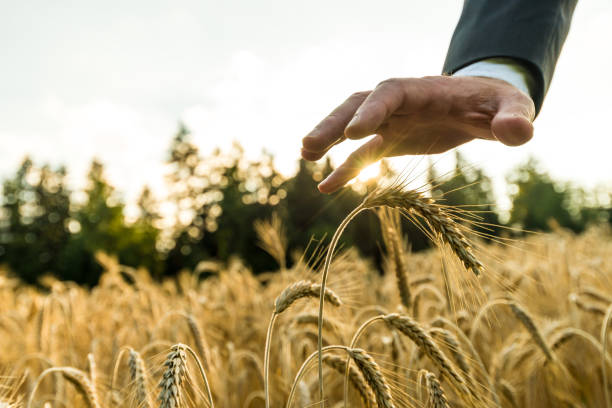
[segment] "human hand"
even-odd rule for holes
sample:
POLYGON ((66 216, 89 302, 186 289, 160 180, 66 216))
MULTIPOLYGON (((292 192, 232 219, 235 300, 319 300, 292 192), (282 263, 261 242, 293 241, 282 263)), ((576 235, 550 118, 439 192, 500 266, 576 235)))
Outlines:
POLYGON ((474 139, 497 140, 508 146, 522 145, 532 138, 535 107, 530 97, 509 83, 502 80, 483 77, 460 77, 432 76, 434 77, 389 79, 380 83, 373 91, 359 92, 352 95, 317 125, 302 141, 301 155, 305 160, 316 161, 335 145, 346 139, 359 139, 372 135, 376 135, 358 148, 317 187, 324 193, 333 193, 357 175, 366 166, 382 158, 402 155, 429 154, 441 153, 474 139))

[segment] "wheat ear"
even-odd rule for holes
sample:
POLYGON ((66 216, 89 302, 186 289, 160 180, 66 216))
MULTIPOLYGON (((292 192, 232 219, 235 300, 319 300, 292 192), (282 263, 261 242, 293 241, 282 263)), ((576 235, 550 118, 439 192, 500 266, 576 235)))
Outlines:
POLYGON ((441 371, 445 375, 452 379, 455 385, 463 394, 472 396, 473 394, 467 386, 465 380, 457 371, 450 361, 421 326, 409 317, 393 313, 383 317, 383 319, 390 327, 399 331, 411 339, 430 359, 441 371))
POLYGON ((596 303, 588 303, 586 302, 578 296, 574 295, 570 295, 570 301, 576 305, 580 309, 586 312, 591 313, 602 316, 605 316, 606 308, 596 303))
MULTIPOLYGON (((326 254, 323 270, 319 303, 319 322, 318 333, 319 337, 317 347, 320 354, 322 350, 322 324, 325 296, 325 289, 333 254, 341 235, 351 221, 360 213, 365 210, 380 207, 398 208, 403 215, 418 223, 414 218, 415 215, 422 217, 426 222, 432 231, 431 238, 437 237, 447 244, 467 269, 472 271, 475 275, 479 275, 483 269, 483 265, 475 256, 470 244, 461 231, 461 227, 442 206, 436 205, 433 199, 424 196, 419 192, 412 190, 404 191, 402 182, 387 188, 379 188, 367 196, 362 203, 350 212, 337 228, 332 238, 326 254)), ((323 378, 322 355, 319 355, 318 368, 319 394, 322 401, 324 397, 323 386, 323 378)))
MULTIPOLYGON (((275 300, 275 308, 274 313, 279 314, 283 313, 286 310, 296 301, 302 298, 309 297, 318 297, 322 289, 321 285, 307 280, 303 280, 294 283, 287 287, 275 300)), ((325 300, 335 306, 340 306, 342 303, 339 297, 335 292, 328 288, 326 288, 323 293, 325 300)))
POLYGON ((603 303, 608 304, 612 303, 612 298, 606 294, 600 291, 596 288, 590 286, 586 286, 578 293, 592 298, 603 303))
POLYGON ((166 368, 164 372, 163 377, 159 384, 161 390, 157 400, 161 402, 159 408, 179 408, 181 405, 181 387, 187 374, 186 353, 190 353, 198 368, 206 389, 209 404, 211 408, 215 408, 210 387, 204 368, 196 352, 190 346, 179 343, 171 347, 171 352, 167 355, 164 365, 166 368))
POLYGON ((185 349, 182 344, 173 346, 164 363, 165 369, 162 379, 159 384, 161 390, 157 400, 160 402, 159 408, 179 408, 181 405, 181 396, 182 386, 187 369, 186 362, 186 356, 185 349))
MULTIPOLYGON (((379 315, 371 318, 364 322, 355 332, 351 340, 349 347, 350 349, 356 348, 357 343, 360 338, 367 328, 377 321, 383 321, 384 315, 379 315)), ((347 408, 348 404, 348 385, 349 375, 351 367, 351 359, 349 355, 345 363, 345 371, 343 388, 344 398, 344 408, 347 408)))
POLYGON ((555 356, 553 351, 549 348, 544 339, 540 331, 531 317, 528 312, 517 303, 511 302, 509 306, 514 314, 517 318, 523 325, 530 334, 534 341, 542 351, 545 355, 547 360, 551 361, 555 360, 555 356))
POLYGON ((533 340, 543 353, 548 361, 555 361, 555 356, 553 352, 546 343, 541 333, 530 316, 527 311, 515 302, 507 299, 497 299, 491 301, 483 306, 479 311, 475 318, 474 318, 470 332, 470 339, 473 343, 476 335, 479 323, 488 311, 492 308, 499 305, 505 305, 509 307, 515 316, 528 332, 531 336, 533 340))
POLYGON ((407 310, 410 308, 411 300, 411 296, 403 254, 403 247, 401 237, 401 227, 399 213, 388 208, 381 208, 377 211, 380 221, 383 239, 389 255, 394 265, 394 270, 401 302, 405 306, 407 310))
POLYGON ((330 303, 335 306, 340 306, 342 302, 339 296, 332 290, 328 288, 322 290, 322 285, 306 280, 302 280, 292 284, 285 288, 275 300, 274 309, 268 327, 264 352, 264 388, 266 408, 270 408, 269 389, 269 368, 270 350, 274 324, 278 315, 284 312, 296 301, 303 298, 311 298, 321 296, 330 303))
POLYGON ((259 240, 258 245, 276 260, 279 265, 281 271, 286 269, 286 257, 287 239, 285 229, 280 218, 275 211, 269 221, 256 220, 254 223, 254 228, 259 240))
POLYGON ((183 314, 187 321, 189 328, 194 339, 195 345, 199 355, 205 368, 209 368, 210 357, 208 351, 208 347, 205 341, 201 331, 194 317, 190 314, 183 314))
POLYGON ((34 395, 42 380, 45 376, 51 373, 57 372, 61 373, 66 380, 72 383, 83 396, 89 408, 99 408, 101 407, 95 390, 85 372, 72 367, 55 367, 44 370, 38 377, 33 388, 28 401, 27 408, 31 408, 33 403, 34 395))
MULTIPOLYGON (((210 358, 209 349, 207 344, 196 320, 192 314, 181 311, 170 311, 163 316, 157 324, 155 330, 159 330, 162 325, 165 321, 167 319, 174 316, 179 316, 185 320, 193 338, 194 344, 199 355, 202 360, 204 367, 208 368, 210 358)), ((145 354, 143 349, 141 354, 145 354)))
POLYGON ((379 408, 393 408, 395 407, 388 384, 382 374, 378 365, 371 356, 361 349, 347 349, 348 352, 361 372, 366 382, 369 384, 375 395, 377 404, 379 408))
POLYGON ((501 406, 497 392, 493 382, 484 364, 480 355, 475 348, 472 342, 462 330, 454 323, 443 317, 438 317, 430 324, 434 327, 446 326, 452 329, 467 347, 477 364, 482 376, 486 379, 489 391, 496 407, 500 408, 501 406))
POLYGON ((512 407, 517 408, 518 406, 516 400, 516 396, 515 398, 516 391, 512 385, 507 381, 503 379, 501 379, 498 385, 500 389, 503 396, 509 401, 512 406, 512 407))
POLYGON ((287 399, 286 408, 291 408, 294 396, 296 392, 297 386, 301 380, 307 369, 311 361, 318 357, 321 357, 325 352, 330 351, 336 350, 347 351, 349 347, 337 345, 330 345, 322 348, 321 352, 317 351, 314 352, 305 359, 295 376, 287 399))
POLYGON ((390 389, 378 365, 371 356, 361 349, 351 349, 345 346, 335 345, 323 347, 321 353, 315 351, 305 360, 294 378, 287 402, 286 408, 291 408, 291 404, 296 391, 297 385, 306 371, 309 364, 316 357, 320 357, 322 353, 334 350, 341 350, 347 353, 355 362, 364 379, 374 393, 377 408, 395 408, 390 391, 390 389))
POLYGON ((604 317, 601 329, 601 337, 602 353, 601 351, 602 359, 602 378, 605 400, 606 404, 606 408, 610 408, 610 397, 608 388, 607 375, 607 370, 605 364, 606 360, 607 340, 608 327, 612 318, 612 304, 610 304, 606 311, 605 317, 604 317))
POLYGON ((434 327, 429 330, 429 334, 433 337, 440 337, 442 342, 448 347, 452 355, 458 366, 465 374, 468 380, 470 379, 470 367, 466 359, 464 354, 461 349, 459 342, 457 338, 453 333, 448 330, 438 327, 434 327))
POLYGON ((413 214, 420 216, 427 222, 433 233, 449 246, 458 259, 462 262, 466 269, 470 270, 476 275, 480 275, 483 269, 482 263, 477 259, 469 242, 461 230, 461 225, 456 222, 450 213, 432 199, 415 190, 404 190, 402 185, 376 190, 364 199, 364 208, 384 207, 397 208, 404 215, 409 217, 413 214))
POLYGON ((448 401, 442 388, 439 381, 433 373, 427 372, 425 375, 426 383, 429 394, 429 400, 431 403, 432 408, 449 408, 448 401))
MULTIPOLYGON (((350 367, 348 378, 360 395, 364 404, 368 407, 376 407, 376 398, 367 384, 363 376, 358 369, 354 367, 350 367)), ((326 354, 323 358, 324 363, 337 371, 341 374, 345 374, 346 366, 344 359, 336 355, 326 354)))
POLYGON ((139 407, 148 408, 152 407, 152 405, 147 388, 147 376, 145 364, 142 358, 138 352, 131 348, 129 348, 128 366, 129 368, 131 380, 136 388, 136 401, 139 407))
POLYGON ((91 386, 94 391, 95 395, 99 394, 98 393, 98 386, 97 388, 98 380, 97 366, 94 355, 93 353, 88 353, 87 357, 88 361, 89 369, 89 378, 91 385, 91 386))

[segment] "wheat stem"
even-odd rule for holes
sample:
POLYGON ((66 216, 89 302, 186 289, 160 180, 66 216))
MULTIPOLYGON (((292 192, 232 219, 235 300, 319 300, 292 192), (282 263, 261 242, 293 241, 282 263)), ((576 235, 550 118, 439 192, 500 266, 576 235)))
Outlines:
POLYGON ((606 363, 607 338, 608 328, 612 319, 612 304, 610 304, 606 311, 601 330, 602 358, 602 378, 604 393, 605 398, 606 408, 610 408, 610 397, 608 387, 606 363))
POLYGON ((322 356, 323 340, 322 336, 323 322, 323 315, 325 296, 325 289, 331 263, 335 249, 340 237, 348 224, 362 211, 366 208, 363 202, 348 214, 336 230, 329 245, 326 256, 324 265, 319 300, 318 333, 318 338, 317 347, 319 355, 318 358, 318 371, 319 393, 319 397, 322 402, 324 399, 323 378, 323 365, 322 356))

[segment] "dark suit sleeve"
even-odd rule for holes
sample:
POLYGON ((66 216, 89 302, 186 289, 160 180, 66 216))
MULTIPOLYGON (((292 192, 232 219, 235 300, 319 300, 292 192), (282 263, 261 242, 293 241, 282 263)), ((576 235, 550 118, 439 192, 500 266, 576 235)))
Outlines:
POLYGON ((569 30, 571 19, 577 0, 465 0, 461 16, 452 38, 444 65, 443 72, 450 75, 462 67, 486 58, 499 57, 510 57, 522 63, 532 74, 535 81, 535 88, 530 92, 538 113, 551 82, 556 63, 569 30))

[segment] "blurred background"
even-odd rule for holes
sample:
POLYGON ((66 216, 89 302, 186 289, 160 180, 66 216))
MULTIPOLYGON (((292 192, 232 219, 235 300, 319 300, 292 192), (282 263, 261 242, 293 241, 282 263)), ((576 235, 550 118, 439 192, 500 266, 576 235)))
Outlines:
MULTIPOLYGON (((0 224, 0 264, 30 283, 47 274, 95 285, 101 270, 94 257, 99 250, 117 256, 122 264, 148 268, 154 276, 172 275, 208 259, 225 260, 238 255, 258 273, 274 267, 274 260, 259 248, 253 222, 277 215, 284 225, 290 250, 304 249, 313 238, 324 239, 373 185, 378 175, 390 178, 407 170, 418 182, 447 180, 433 195, 470 185, 445 196, 445 203, 479 205, 487 222, 531 230, 566 228, 579 233, 593 223, 611 222, 612 165, 609 160, 612 144, 609 117, 612 107, 612 80, 606 71, 612 64, 612 6, 608 0, 596 0, 579 3, 551 88, 537 121, 535 138, 525 146, 511 149, 492 142, 475 141, 455 151, 429 158, 399 158, 367 169, 351 187, 332 197, 319 195, 315 185, 359 143, 345 142, 318 165, 298 161, 302 137, 331 110, 354 91, 371 89, 386 78, 438 75, 462 5, 461 1, 415 2, 392 0, 383 2, 349 1, 295 3, 278 1, 254 2, 163 1, 51 2, 34 1, 5 3, 0 18, 0 178, 2 182, 0 224)), ((360 217, 345 235, 346 244, 353 244, 374 261, 380 261, 378 227, 374 217, 360 217)), ((409 231, 413 251, 425 248, 428 242, 413 229, 409 231)))

